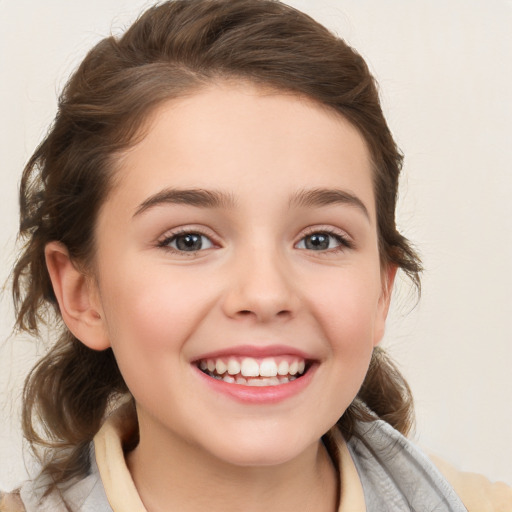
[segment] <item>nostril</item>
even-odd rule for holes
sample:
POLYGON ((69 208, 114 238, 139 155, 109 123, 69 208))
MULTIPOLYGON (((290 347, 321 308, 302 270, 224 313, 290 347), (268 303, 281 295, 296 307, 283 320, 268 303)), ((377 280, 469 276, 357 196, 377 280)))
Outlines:
MULTIPOLYGON (((290 316, 292 311, 288 310, 281 310, 276 313, 276 316, 281 318, 290 316)), ((247 316, 251 316, 256 313, 250 310, 240 310, 237 315, 245 317, 247 316)))

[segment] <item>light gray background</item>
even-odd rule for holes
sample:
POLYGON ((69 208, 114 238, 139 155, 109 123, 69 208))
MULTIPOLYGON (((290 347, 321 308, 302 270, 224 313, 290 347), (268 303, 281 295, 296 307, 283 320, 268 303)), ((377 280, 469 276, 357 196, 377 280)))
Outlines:
MULTIPOLYGON (((512 340, 510 325, 512 317, 512 168, 512 0, 297 0, 289 3, 311 14, 353 44, 365 57, 381 85, 383 105, 394 134, 406 157, 399 212, 399 227, 421 248, 426 268, 422 301, 412 312, 414 301, 406 284, 397 289, 385 343, 400 364, 413 389, 416 399, 418 423, 415 437, 423 447, 446 458, 459 467, 512 483, 512 340)), ((148 2, 140 0, 90 0, 86 2, 63 0, 0 0, 0 232, 1 256, 0 277, 4 282, 12 265, 17 221, 17 185, 21 170, 54 116, 57 93, 88 48, 103 36, 121 31, 148 2)), ((19 429, 19 398, 21 382, 37 351, 27 337, 9 337, 13 320, 8 290, 1 299, 0 331, 0 488, 10 488, 25 476, 19 429)))

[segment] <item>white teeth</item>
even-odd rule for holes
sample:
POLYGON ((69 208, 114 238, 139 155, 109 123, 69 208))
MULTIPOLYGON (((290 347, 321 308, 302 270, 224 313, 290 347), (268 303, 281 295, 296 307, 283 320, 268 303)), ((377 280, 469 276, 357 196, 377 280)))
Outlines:
POLYGON ((251 358, 244 358, 241 364, 241 374, 246 377, 259 377, 259 367, 258 363, 255 359, 251 358))
POLYGON ((266 385, 263 381, 265 380, 263 379, 249 379, 246 385, 252 387, 261 387, 266 385))
POLYGON ((235 359, 234 358, 230 358, 228 362, 227 369, 227 370, 230 375, 235 375, 239 373, 240 373, 241 364, 235 359))
POLYGON ((274 359, 270 358, 265 358, 261 363, 259 367, 259 375, 263 377, 273 377, 277 375, 278 371, 277 365, 274 359))
POLYGON ((220 359, 217 359, 216 364, 216 370, 219 375, 221 375, 225 373, 227 369, 227 365, 220 359))
POLYGON ((200 361, 198 365, 200 369, 212 375, 209 376, 231 383, 254 386, 270 386, 290 382, 305 372, 306 362, 301 359, 296 359, 290 363, 284 359, 280 360, 278 364, 275 358, 269 357, 259 360, 251 357, 247 357, 241 360, 231 356, 226 363, 226 359, 205 359, 200 361))
POLYGON ((279 363, 277 374, 282 376, 287 375, 289 371, 289 365, 287 361, 284 360, 279 363))
POLYGON ((259 387, 270 386, 274 386, 279 384, 279 380, 275 377, 271 377, 273 378, 268 378, 248 379, 247 382, 246 386, 255 386, 259 387))

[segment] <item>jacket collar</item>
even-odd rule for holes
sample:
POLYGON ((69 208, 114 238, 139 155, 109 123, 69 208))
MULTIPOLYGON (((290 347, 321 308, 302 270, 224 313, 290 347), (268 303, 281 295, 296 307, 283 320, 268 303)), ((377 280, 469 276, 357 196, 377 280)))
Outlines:
MULTIPOLYGON (((105 492, 113 512, 122 512, 128 510, 132 512, 147 512, 138 493, 125 461, 123 446, 123 439, 127 438, 128 432, 133 426, 133 414, 130 408, 121 406, 107 419, 94 439, 94 445, 96 461, 105 492)), ((330 442, 326 445, 339 477, 340 501, 338 512, 353 512, 366 510, 362 485, 358 475, 357 470, 346 444, 339 430, 334 427, 328 434, 330 442)))

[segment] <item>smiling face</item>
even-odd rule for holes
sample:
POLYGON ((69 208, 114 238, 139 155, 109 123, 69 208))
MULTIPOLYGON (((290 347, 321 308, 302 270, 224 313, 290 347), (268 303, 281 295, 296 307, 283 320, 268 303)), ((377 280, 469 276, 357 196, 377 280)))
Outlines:
POLYGON ((155 112, 145 138, 120 158, 116 183, 99 214, 96 236, 97 247, 94 304, 125 381, 136 400, 140 426, 141 447, 153 441, 185 448, 237 465, 266 465, 289 461, 316 444, 354 399, 367 371, 373 347, 382 337, 393 271, 383 273, 380 265, 370 158, 362 136, 343 118, 310 101, 293 95, 264 91, 246 84, 213 86, 191 96, 166 103, 155 112))

